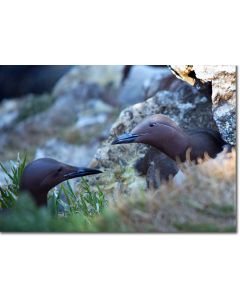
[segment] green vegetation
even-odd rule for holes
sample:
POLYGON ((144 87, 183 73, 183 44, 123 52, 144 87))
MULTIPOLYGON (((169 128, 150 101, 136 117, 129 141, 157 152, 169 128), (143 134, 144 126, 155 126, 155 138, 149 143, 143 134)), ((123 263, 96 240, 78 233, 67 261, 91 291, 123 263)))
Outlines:
POLYGON ((200 224, 184 223, 180 224, 174 224, 174 225, 180 232, 184 232, 186 233, 191 232, 202 233, 207 232, 211 233, 224 232, 236 232, 236 227, 232 226, 227 227, 223 228, 220 228, 214 224, 208 224, 204 223, 200 224))
POLYGON ((128 194, 120 194, 115 196, 113 202, 106 189, 98 187, 92 189, 87 179, 82 177, 78 192, 74 192, 69 182, 65 183, 54 189, 49 194, 48 207, 38 208, 28 194, 19 194, 19 182, 26 163, 26 156, 22 159, 18 158, 9 171, 1 164, 0 168, 4 171, 7 177, 6 184, 0 188, 0 230, 6 232, 217 232, 236 232, 236 198, 235 155, 225 160, 217 162, 212 160, 200 166, 193 165, 186 170, 187 179, 179 186, 175 186, 170 182, 161 186, 157 191, 149 192, 138 190, 128 194))
POLYGON ((16 121, 19 122, 24 120, 31 116, 35 115, 39 113, 48 109, 54 102, 54 97, 48 94, 39 95, 39 96, 29 94, 24 100, 21 105, 19 115, 16 121))
POLYGON ((48 202, 48 208, 38 208, 27 193, 19 193, 19 185, 22 174, 26 164, 26 155, 22 160, 19 156, 16 162, 12 162, 12 166, 9 172, 0 162, 0 166, 6 175, 6 184, 0 188, 0 213, 2 213, 2 217, 0 221, 0 229, 4 231, 79 231, 89 227, 94 216, 101 214, 106 206, 107 202, 101 189, 97 186, 97 191, 91 191, 90 187, 86 179, 82 178, 81 181, 81 188, 78 194, 75 194, 69 182, 60 185, 60 189, 55 189, 49 193, 48 202), (7 208, 12 210, 4 210, 7 208))
POLYGON ((11 167, 9 172, 6 167, 5 168, 1 162, 0 163, 0 167, 6 175, 6 185, 3 187, 0 186, 0 208, 9 208, 13 207, 16 203, 17 199, 19 195, 19 189, 20 179, 21 177, 26 164, 26 155, 22 160, 18 154, 17 162, 11 162, 11 167))
POLYGON ((64 216, 74 215, 76 214, 83 215, 87 217, 92 217, 101 213, 102 213, 107 204, 107 202, 101 189, 97 185, 97 192, 91 190, 89 185, 86 179, 82 178, 81 181, 81 190, 77 195, 73 190, 68 180, 65 184, 61 184, 59 190, 55 189, 49 196, 48 202, 50 207, 52 207, 52 212, 61 213, 58 208, 60 205, 63 209, 63 213, 64 216), (65 201, 62 200, 64 197, 65 201))
POLYGON ((231 204, 225 204, 221 205, 214 203, 209 203, 204 209, 200 208, 199 211, 206 214, 215 216, 220 217, 233 217, 235 214, 235 203, 231 204))

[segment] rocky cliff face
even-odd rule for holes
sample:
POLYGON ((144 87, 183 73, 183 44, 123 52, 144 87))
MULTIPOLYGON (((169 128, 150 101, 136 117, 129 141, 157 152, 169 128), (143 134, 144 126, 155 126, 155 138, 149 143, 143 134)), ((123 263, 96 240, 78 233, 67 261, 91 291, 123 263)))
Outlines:
POLYGON ((211 90, 211 94, 209 91, 209 96, 212 102, 212 109, 213 117, 218 127, 220 133, 223 139, 228 143, 232 145, 236 145, 236 66, 216 65, 209 66, 187 65, 175 65, 171 66, 173 71, 178 77, 187 82, 191 85, 197 87, 199 90, 207 92, 207 91, 211 90))
MULTIPOLYGON (((140 122, 148 116, 159 113, 167 115, 183 128, 194 128, 198 127, 217 128, 212 116, 211 103, 205 96, 200 94, 193 88, 185 84, 183 84, 181 89, 175 92, 163 91, 159 91, 151 98, 143 102, 138 103, 123 110, 117 120, 113 125, 110 131, 108 138, 98 150, 91 164, 91 167, 103 168, 106 172, 100 177, 100 182, 108 189, 113 192, 126 192, 130 191, 131 187, 139 189, 148 186, 158 187, 164 176, 166 168, 171 168, 175 175, 177 167, 175 163, 164 155, 159 151, 148 146, 140 144, 117 145, 113 146, 111 143, 117 135, 130 131, 140 122), (145 175, 141 177, 137 175, 145 175)), ((89 179, 91 182, 95 179, 89 179)))
MULTIPOLYGON (((110 194, 129 191, 135 187, 159 186, 164 177, 164 170, 160 168, 165 164, 170 165, 174 172, 176 168, 175 164, 158 151, 152 148, 142 145, 111 145, 112 140, 118 135, 130 130, 138 123, 149 115, 159 113, 166 114, 184 128, 204 127, 211 128, 218 128, 225 141, 234 145, 236 141, 236 68, 232 66, 191 66, 171 66, 172 72, 166 66, 158 68, 149 66, 129 66, 127 71, 125 66, 75 66, 59 80, 50 93, 39 95, 30 94, 16 99, 10 99, 3 101, 0 105, 0 153, 2 162, 17 158, 17 153, 27 152, 29 160, 45 156, 55 158, 70 164, 89 165, 93 167, 99 167, 105 170, 99 181, 110 194)), ((91 178, 92 184, 95 185, 94 178, 91 178)))
MULTIPOLYGON (((131 66, 129 77, 125 75, 125 66, 106 66, 81 66, 67 67, 71 69, 56 83, 51 92, 39 95, 31 94, 25 95, 19 98, 5 99, 0 104, 0 158, 3 163, 11 159, 16 159, 18 153, 27 153, 29 160, 45 156, 55 158, 70 164, 88 165, 102 141, 106 140, 111 127, 122 108, 128 106, 129 94, 132 86, 137 92, 131 98, 135 103, 140 101, 146 86, 151 80, 159 82, 160 78, 174 77, 166 67, 156 68, 145 66, 131 66), (137 76, 141 70, 141 76, 137 76)), ((32 76, 31 81, 36 81, 37 77, 32 76)))
MULTIPOLYGON (((186 66, 171 66, 173 73, 188 84, 182 84, 177 80, 172 82, 173 91, 169 92, 171 89, 169 84, 167 91, 154 90, 157 79, 151 81, 149 90, 155 91, 155 95, 143 102, 138 103, 123 110, 111 129, 108 138, 98 150, 91 164, 92 167, 97 167, 104 168, 107 172, 100 179, 110 191, 114 193, 131 192, 131 188, 135 189, 150 187, 158 187, 164 177, 166 166, 171 168, 174 176, 176 172, 176 165, 171 160, 161 153, 148 146, 136 144, 112 146, 111 142, 118 135, 130 131, 140 122, 146 117, 153 114, 161 113, 167 115, 183 128, 209 128, 218 129, 226 143, 235 144, 236 140, 236 68, 232 66, 186 66)), ((165 80, 163 76, 160 82, 165 80)))
MULTIPOLYGON (((111 145, 116 136, 131 130, 147 116, 160 113, 168 116, 184 129, 198 127, 218 129, 226 142, 235 145, 236 141, 236 68, 232 66, 197 66, 193 65, 175 66, 168 67, 136 66, 75 66, 59 80, 51 92, 39 95, 31 94, 15 99, 6 99, 0 103, 0 160, 8 170, 11 166, 10 159, 16 159, 18 153, 28 155, 28 160, 44 157, 49 157, 71 164, 100 168, 105 172, 88 178, 92 191, 99 184, 105 197, 108 201, 108 207, 104 213, 96 218, 97 230, 101 232, 109 231, 132 232, 236 232, 236 159, 234 150, 230 153, 221 152, 218 156, 199 165, 191 165, 184 168, 184 181, 177 176, 166 184, 162 184, 171 171, 172 176, 177 173, 179 166, 156 149, 141 144, 111 145)), ((80 190, 79 184, 75 182, 74 188, 77 195, 80 190)), ((4 182, 4 174, 0 172, 0 187, 4 182)), ((19 220, 21 224, 22 214, 19 220)), ((91 225, 91 231, 95 228, 91 225)), ((76 226, 77 230, 83 230, 76 226)))

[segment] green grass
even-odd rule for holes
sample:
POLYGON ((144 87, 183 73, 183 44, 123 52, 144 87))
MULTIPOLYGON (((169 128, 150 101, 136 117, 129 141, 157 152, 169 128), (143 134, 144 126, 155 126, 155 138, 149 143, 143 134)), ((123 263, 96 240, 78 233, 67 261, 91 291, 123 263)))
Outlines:
POLYGON ((11 167, 9 171, 7 169, 0 161, 0 169, 2 169, 6 176, 6 181, 4 186, 2 188, 0 185, 0 208, 10 208, 16 204, 17 199, 19 195, 19 186, 21 177, 26 164, 26 155, 25 155, 22 160, 18 154, 18 158, 15 162, 11 161, 11 167))
POLYGON ((83 215, 90 218, 96 215, 101 214, 107 205, 107 202, 104 195, 99 186, 97 186, 97 191, 92 191, 88 182, 86 179, 82 178, 81 181, 80 191, 78 193, 74 193, 73 189, 68 181, 60 186, 59 190, 56 189, 52 192, 50 194, 48 198, 48 203, 51 208, 52 213, 59 214, 59 206, 63 208, 63 212, 62 212, 64 216, 74 215, 76 214, 83 215), (65 201, 61 200, 65 198, 65 201))
POLYGON ((4 232, 61 232, 68 231, 66 232, 82 231, 86 228, 90 227, 88 220, 77 215, 64 217, 57 216, 52 214, 51 210, 45 207, 39 208, 35 204, 29 196, 25 194, 19 195, 19 200, 16 204, 11 210, 3 211, 0 220, 0 230, 4 232))
POLYGON ((99 186, 97 186, 97 191, 92 191, 87 180, 83 178, 81 180, 81 187, 79 193, 75 194, 69 182, 60 185, 59 189, 56 188, 49 193, 48 198, 48 208, 38 208, 32 200, 30 196, 25 193, 20 193, 19 188, 20 180, 24 169, 26 165, 26 156, 21 159, 19 155, 17 160, 13 162, 9 171, 0 162, 0 167, 6 175, 6 181, 4 186, 0 187, 0 212, 2 217, 0 223, 0 229, 4 231, 63 231, 71 231, 88 230, 94 217, 102 214, 107 204, 105 197, 99 186))
POLYGON ((137 190, 132 194, 122 193, 115 196, 113 202, 106 189, 98 187, 96 181, 93 188, 90 184, 90 179, 82 178, 78 189, 75 193, 68 181, 49 192, 48 207, 38 208, 28 195, 19 193, 19 186, 20 178, 26 163, 26 158, 19 158, 13 163, 9 172, 2 164, 0 166, 7 176, 6 184, 0 188, 0 230, 6 232, 181 232, 236 232, 236 211, 235 168, 235 158, 229 159, 223 165, 211 167, 206 175, 206 164, 201 170, 199 166, 194 166, 191 172, 187 173, 187 180, 180 187, 176 187, 170 182, 161 186, 157 191, 151 192, 137 190), (110 199, 108 203, 106 197, 110 199))

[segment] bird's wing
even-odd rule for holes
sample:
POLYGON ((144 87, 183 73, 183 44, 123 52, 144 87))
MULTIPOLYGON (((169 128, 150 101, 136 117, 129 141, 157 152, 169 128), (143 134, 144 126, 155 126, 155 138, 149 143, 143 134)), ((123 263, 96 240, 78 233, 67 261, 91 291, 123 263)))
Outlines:
POLYGON ((219 132, 215 130, 211 129, 199 128, 195 128, 197 129, 190 129, 186 130, 187 134, 191 136, 191 135, 200 134, 206 134, 208 135, 215 140, 218 145, 223 147, 223 146, 227 144, 222 138, 219 132))

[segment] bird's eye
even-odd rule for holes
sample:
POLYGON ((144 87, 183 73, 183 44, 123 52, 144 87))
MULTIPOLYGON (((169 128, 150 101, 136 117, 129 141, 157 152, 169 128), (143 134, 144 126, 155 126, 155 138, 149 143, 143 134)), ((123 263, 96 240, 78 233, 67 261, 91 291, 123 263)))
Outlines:
POLYGON ((157 123, 150 123, 149 125, 150 127, 154 127, 157 123))
POLYGON ((57 171, 57 172, 61 172, 62 171, 62 167, 60 167, 57 171))

